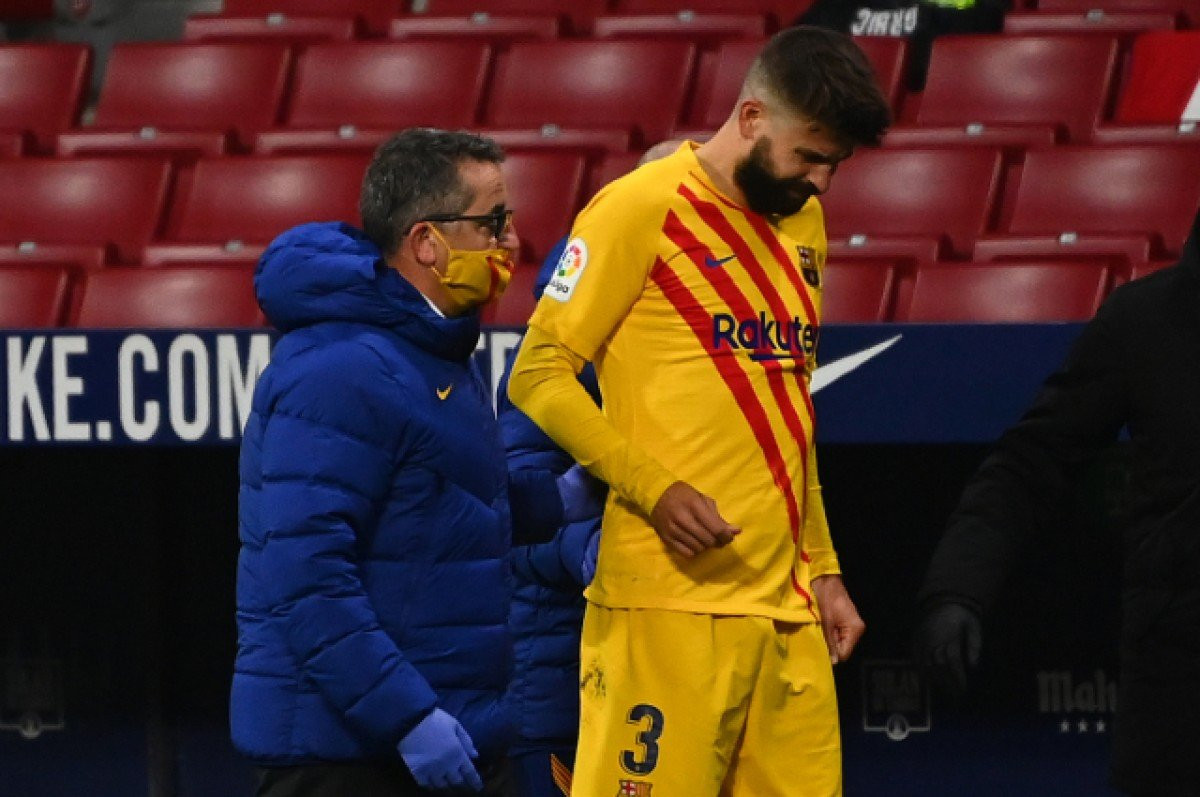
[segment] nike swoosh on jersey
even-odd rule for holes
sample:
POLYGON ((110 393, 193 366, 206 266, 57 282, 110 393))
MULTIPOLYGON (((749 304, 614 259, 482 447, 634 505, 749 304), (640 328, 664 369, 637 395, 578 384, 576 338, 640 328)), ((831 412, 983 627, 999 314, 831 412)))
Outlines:
POLYGON ((899 334, 891 338, 873 346, 819 367, 814 371, 810 386, 810 392, 815 393, 862 366, 885 351, 899 341, 903 337, 899 334))
POLYGON ((726 257, 718 259, 713 257, 710 255, 706 256, 705 261, 705 265, 710 268, 718 268, 737 258, 737 254, 732 254, 726 257))
POLYGON ((436 391, 437 395, 440 400, 444 400, 448 398, 453 388, 453 383, 444 388, 437 388, 436 391))

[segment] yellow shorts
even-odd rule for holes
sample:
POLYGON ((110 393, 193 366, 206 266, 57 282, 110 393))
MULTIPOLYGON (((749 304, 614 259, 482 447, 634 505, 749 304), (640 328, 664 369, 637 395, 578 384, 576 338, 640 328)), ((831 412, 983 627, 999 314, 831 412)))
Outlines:
POLYGON ((571 797, 828 797, 841 794, 841 751, 835 690, 827 647, 818 624, 791 624, 753 616, 718 616, 662 610, 604 608, 589 602, 583 626, 581 652, 581 723, 571 797))

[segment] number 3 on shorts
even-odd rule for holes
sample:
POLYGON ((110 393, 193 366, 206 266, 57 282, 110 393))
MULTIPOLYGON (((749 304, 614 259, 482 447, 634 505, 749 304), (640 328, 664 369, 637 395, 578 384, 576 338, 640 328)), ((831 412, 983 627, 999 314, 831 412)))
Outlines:
POLYGON ((664 723, 663 713, 656 707, 648 704, 639 704, 632 707, 628 714, 627 723, 641 726, 643 719, 649 719, 649 725, 637 734, 636 742, 642 749, 643 754, 640 759, 634 751, 626 750, 621 753, 621 767, 631 774, 642 776, 649 775, 657 766, 659 753, 658 740, 662 734, 664 723))

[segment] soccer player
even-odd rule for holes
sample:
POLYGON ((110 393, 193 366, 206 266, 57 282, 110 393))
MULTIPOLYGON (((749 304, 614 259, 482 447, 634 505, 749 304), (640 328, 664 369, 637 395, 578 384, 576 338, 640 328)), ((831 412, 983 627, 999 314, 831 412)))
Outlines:
POLYGON ((597 570, 588 592, 581 650, 581 724, 572 795, 580 797, 623 795, 790 795, 814 797, 841 793, 840 743, 831 664, 848 657, 864 627, 844 587, 825 519, 813 450, 814 419, 808 384, 816 347, 826 244, 821 206, 815 199, 856 146, 878 143, 890 116, 866 59, 847 36, 804 26, 777 34, 756 58, 728 122, 704 146, 686 142, 673 155, 642 167, 604 188, 578 216, 564 254, 531 321, 508 387, 511 399, 573 457, 610 485, 597 570), (574 375, 594 361, 605 406, 599 410, 574 375))

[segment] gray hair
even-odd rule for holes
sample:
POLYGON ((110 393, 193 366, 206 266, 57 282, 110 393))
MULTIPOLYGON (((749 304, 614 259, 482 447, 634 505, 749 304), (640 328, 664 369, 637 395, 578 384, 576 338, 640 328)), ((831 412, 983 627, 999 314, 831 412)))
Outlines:
POLYGON ((360 197, 359 208, 365 234, 388 257, 392 256, 414 224, 430 215, 441 213, 462 213, 475 199, 460 178, 459 165, 464 161, 479 161, 500 164, 504 159, 504 152, 494 140, 463 131, 450 131, 428 128, 411 128, 398 133, 378 148, 364 176, 360 197))

